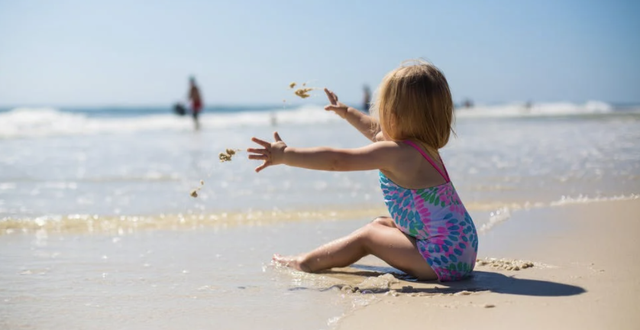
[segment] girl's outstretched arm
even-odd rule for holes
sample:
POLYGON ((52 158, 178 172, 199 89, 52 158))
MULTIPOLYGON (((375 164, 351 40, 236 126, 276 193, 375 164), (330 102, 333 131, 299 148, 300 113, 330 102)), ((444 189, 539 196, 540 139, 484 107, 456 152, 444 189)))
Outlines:
POLYGON ((329 111, 333 111, 341 117, 347 120, 350 124, 361 132, 365 137, 374 142, 377 141, 376 136, 379 132, 379 126, 377 120, 374 118, 342 103, 338 101, 338 97, 331 91, 326 88, 324 90, 330 102, 330 105, 325 106, 325 110, 329 111))
POLYGON ((296 167, 318 170, 333 171, 352 171, 381 169, 393 172, 403 162, 406 155, 398 143, 389 141, 377 142, 364 147, 353 149, 337 149, 325 147, 305 148, 298 148, 288 147, 282 140, 276 131, 274 135, 275 142, 271 143, 254 137, 251 140, 264 148, 248 148, 249 159, 265 161, 255 169, 257 173, 269 166, 283 164, 296 167))

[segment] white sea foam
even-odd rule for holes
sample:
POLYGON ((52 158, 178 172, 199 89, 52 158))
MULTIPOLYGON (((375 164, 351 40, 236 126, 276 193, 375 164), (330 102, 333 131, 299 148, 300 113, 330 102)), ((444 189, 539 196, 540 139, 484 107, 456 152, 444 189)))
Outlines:
POLYGON ((510 209, 508 207, 504 207, 490 213, 489 221, 483 224, 478 231, 481 235, 488 231, 495 226, 510 219, 511 215, 510 209))
POLYGON ((576 204, 587 204, 600 202, 615 201, 620 201, 640 199, 640 194, 633 194, 629 195, 624 195, 608 197, 591 197, 580 195, 576 197, 562 196, 560 200, 550 203, 550 206, 560 206, 576 204))
MULTIPOLYGON (((178 131, 194 129, 190 116, 179 117, 171 113, 135 116, 92 117, 82 113, 74 113, 62 111, 54 108, 18 108, 0 114, 0 138, 15 138, 97 134, 104 133, 127 133, 147 131, 167 130, 178 131)), ((256 111, 249 111, 226 113, 204 113, 201 117, 201 124, 207 128, 228 128, 252 126, 286 125, 293 124, 313 124, 338 121, 339 117, 332 113, 325 111, 320 106, 306 106, 290 110, 256 111)))
POLYGON ((606 103, 598 101, 590 101, 583 104, 577 104, 564 102, 554 103, 542 103, 534 104, 518 103, 503 105, 496 105, 492 106, 486 105, 480 105, 470 108, 465 108, 457 110, 457 117, 461 118, 470 117, 520 117, 543 116, 560 116, 583 115, 612 113, 613 107, 606 103))
POLYGON ((559 207, 578 204, 587 204, 617 201, 624 201, 640 199, 640 194, 630 194, 628 195, 623 195, 603 197, 591 197, 583 195, 580 195, 576 197, 566 196, 562 196, 559 200, 548 203, 526 203, 522 205, 518 204, 513 204, 501 208, 490 213, 489 220, 478 229, 479 234, 484 234, 498 225, 499 225, 512 218, 512 212, 547 207, 559 207))
MULTIPOLYGON (((232 213, 224 212, 204 214, 203 213, 148 216, 125 215, 105 216, 100 216, 96 214, 77 214, 65 215, 53 214, 35 217, 0 217, 0 235, 21 232, 25 233, 44 228, 50 230, 64 232, 72 230, 76 231, 99 232, 129 232, 146 229, 211 227, 244 226, 260 226, 283 223, 305 221, 341 220, 359 218, 365 218, 376 212, 383 213, 384 209, 365 208, 359 209, 325 210, 321 211, 313 210, 300 210, 284 211, 275 209, 271 211, 250 210, 246 212, 240 212, 232 213)), ((564 196, 558 200, 548 203, 535 203, 513 204, 499 208, 489 213, 489 219, 478 228, 479 234, 485 234, 508 221, 517 220, 517 215, 520 211, 552 207, 564 207, 570 205, 623 201, 640 199, 640 194, 590 198, 586 196, 570 197, 564 196)), ((68 189, 76 189, 74 186, 68 189)))
MULTIPOLYGON (((186 131, 193 128, 190 116, 178 117, 167 110, 166 114, 153 114, 133 116, 126 116, 127 112, 123 110, 115 111, 112 116, 93 116, 87 115, 91 111, 79 112, 70 112, 48 107, 36 108, 27 108, 23 107, 0 113, 0 138, 19 138, 110 133, 128 133, 159 130, 186 131)), ((305 125, 331 122, 341 120, 335 114, 325 111, 319 105, 308 105, 289 109, 275 108, 271 111, 205 112, 200 116, 204 128, 230 128, 252 126, 288 125, 305 125)), ((561 116, 607 114, 614 111, 611 105, 597 101, 591 101, 584 104, 562 103, 546 103, 534 104, 527 108, 524 104, 512 104, 489 106, 478 106, 467 109, 456 109, 457 118, 483 118, 553 116, 561 116)))

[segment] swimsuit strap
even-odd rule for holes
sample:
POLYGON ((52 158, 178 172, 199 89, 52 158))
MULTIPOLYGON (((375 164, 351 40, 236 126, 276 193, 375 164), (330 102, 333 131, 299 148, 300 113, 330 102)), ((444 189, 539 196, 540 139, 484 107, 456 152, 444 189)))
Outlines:
POLYGON ((451 181, 450 180, 448 173, 440 156, 441 155, 438 155, 443 167, 444 171, 444 172, 440 169, 428 154, 421 148, 413 142, 408 140, 403 141, 403 142, 411 146, 422 154, 422 155, 438 172, 445 180, 447 183, 451 181))
POLYGON ((441 157, 438 152, 438 156, 443 168, 446 175, 446 179, 449 183, 451 181, 447 170, 445 165, 441 157))

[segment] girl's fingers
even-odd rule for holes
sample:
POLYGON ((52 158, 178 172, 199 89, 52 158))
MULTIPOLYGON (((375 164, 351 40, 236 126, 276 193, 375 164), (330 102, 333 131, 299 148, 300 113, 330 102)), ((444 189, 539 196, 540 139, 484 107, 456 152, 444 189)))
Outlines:
POLYGON ((252 137, 252 141, 266 148, 267 148, 271 147, 271 143, 264 141, 254 137, 252 137))
POLYGON ((324 88, 324 90, 331 104, 332 102, 333 104, 332 100, 333 98, 330 91, 326 88, 324 88))
POLYGON ((249 159, 258 160, 268 160, 269 158, 269 156, 267 155, 249 155, 248 157, 249 159))
POLYGON ((326 105, 324 109, 328 111, 333 110, 331 111, 340 110, 344 110, 345 107, 334 105, 328 105, 327 107, 326 105))
POLYGON ((270 165, 266 160, 263 164, 255 168, 255 170, 257 173, 264 169, 270 165))
POLYGON ((277 131, 275 132, 274 133, 274 138, 276 142, 281 142, 282 140, 279 135, 277 131))
POLYGON ((326 88, 324 88, 325 93, 326 93, 329 100, 332 105, 335 105, 337 101, 337 98, 334 93, 326 88))
POLYGON ((270 152, 266 149, 249 148, 248 147, 247 152, 252 153, 260 154, 264 155, 268 155, 269 153, 270 152))

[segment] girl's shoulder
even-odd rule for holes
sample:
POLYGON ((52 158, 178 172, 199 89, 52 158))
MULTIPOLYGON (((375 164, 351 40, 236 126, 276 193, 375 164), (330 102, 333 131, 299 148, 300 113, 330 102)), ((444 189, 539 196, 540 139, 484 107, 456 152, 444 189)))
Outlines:
POLYGON ((396 150, 393 153, 394 160, 388 168, 383 171, 383 174, 400 186, 410 189, 418 189, 427 188, 440 185, 446 182, 435 167, 428 162, 423 155, 427 153, 418 144, 405 141, 395 141, 389 144, 389 148, 396 150))
MULTIPOLYGON (((386 140, 382 141, 373 142, 370 146, 371 148, 384 151, 389 153, 395 157, 405 158, 415 158, 414 150, 411 146, 406 143, 402 141, 393 141, 386 140)), ((406 160, 408 159, 401 159, 406 160)))
POLYGON ((384 152, 393 166, 392 166, 386 170, 390 172, 405 172, 410 169, 414 169, 415 167, 420 165, 421 158, 419 154, 417 154, 415 149, 408 144, 402 141, 391 141, 387 140, 385 141, 380 141, 372 143, 370 146, 380 151, 384 152))

